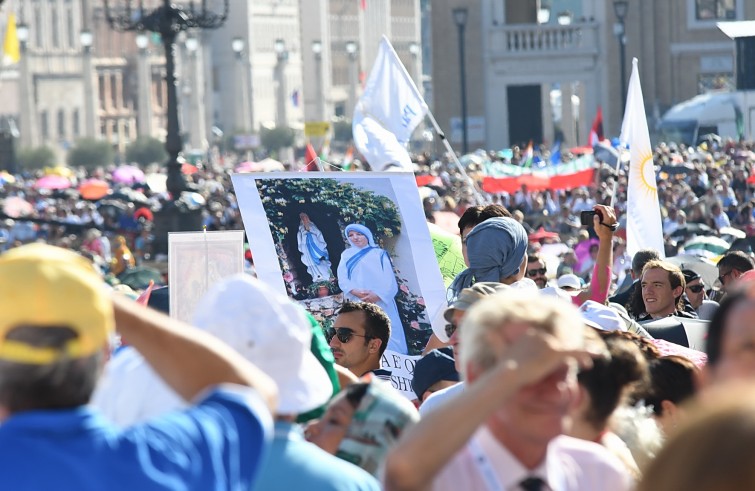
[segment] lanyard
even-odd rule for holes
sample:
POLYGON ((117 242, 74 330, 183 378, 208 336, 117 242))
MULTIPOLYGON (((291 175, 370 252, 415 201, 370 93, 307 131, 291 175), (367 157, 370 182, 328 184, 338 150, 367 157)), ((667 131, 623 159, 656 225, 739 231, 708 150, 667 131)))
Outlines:
POLYGON ((495 473, 490 460, 484 452, 474 436, 468 443, 468 447, 472 455, 474 464, 485 482, 488 491, 504 491, 504 489, 495 473))

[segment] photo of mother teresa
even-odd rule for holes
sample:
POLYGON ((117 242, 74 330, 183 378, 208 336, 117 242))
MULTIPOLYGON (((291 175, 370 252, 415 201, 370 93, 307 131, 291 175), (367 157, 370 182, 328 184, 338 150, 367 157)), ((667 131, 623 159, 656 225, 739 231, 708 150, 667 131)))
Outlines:
POLYGON ((374 240, 373 234, 366 226, 359 224, 351 224, 345 227, 344 234, 348 242, 348 247, 343 251, 337 271, 339 285, 344 294, 344 299, 373 303, 379 306, 389 316, 391 323, 391 334, 387 349, 403 354, 409 353, 405 334, 395 300, 398 289, 398 284, 395 276, 391 259, 387 251, 377 246, 374 240))

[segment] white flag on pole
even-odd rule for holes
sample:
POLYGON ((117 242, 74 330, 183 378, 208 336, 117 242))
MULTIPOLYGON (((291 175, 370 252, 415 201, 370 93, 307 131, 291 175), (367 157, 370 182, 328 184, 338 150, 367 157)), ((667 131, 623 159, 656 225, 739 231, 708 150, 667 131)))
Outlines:
POLYGON ((629 83, 625 113, 621 131, 620 142, 629 146, 630 160, 628 177, 627 218, 627 252, 633 256, 638 250, 648 248, 656 249, 662 257, 665 257, 660 208, 658 196, 652 150, 645 111, 644 102, 638 70, 638 60, 634 57, 632 71, 629 83))
POLYGON ((392 169, 412 171, 413 167, 405 146, 408 142, 414 129, 423 119, 428 110, 427 106, 414 83, 387 38, 383 36, 377 56, 363 93, 354 110, 352 128, 355 145, 368 161, 373 170, 379 171, 392 169))

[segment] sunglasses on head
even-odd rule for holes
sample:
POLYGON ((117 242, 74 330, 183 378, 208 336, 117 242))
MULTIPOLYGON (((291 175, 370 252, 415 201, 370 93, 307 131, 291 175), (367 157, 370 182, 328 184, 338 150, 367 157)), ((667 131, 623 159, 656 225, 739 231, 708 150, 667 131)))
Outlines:
POLYGON ((527 270, 527 276, 532 277, 539 275, 544 275, 548 272, 546 268, 541 268, 539 269, 533 269, 527 270))
POLYGON ((369 336, 356 334, 352 329, 344 327, 337 328, 331 328, 326 331, 326 336, 329 343, 335 336, 341 343, 345 344, 349 342, 354 336, 361 337, 368 339, 372 338, 369 336))
POLYGON ((699 293, 704 289, 704 285, 700 284, 695 285, 689 286, 687 288, 694 293, 699 293))

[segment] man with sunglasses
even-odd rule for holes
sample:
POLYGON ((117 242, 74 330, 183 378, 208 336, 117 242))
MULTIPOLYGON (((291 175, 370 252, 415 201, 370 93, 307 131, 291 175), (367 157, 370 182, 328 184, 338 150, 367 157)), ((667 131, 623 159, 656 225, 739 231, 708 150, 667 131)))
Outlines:
POLYGON ((682 272, 685 278, 686 282, 685 294, 691 305, 697 313, 699 318, 705 320, 710 320, 718 307, 718 303, 707 299, 705 288, 702 278, 694 271, 685 268, 682 272))
POLYGON ((360 377, 370 372, 379 378, 390 381, 390 371, 381 369, 381 358, 387 347, 391 329, 389 317, 376 305, 371 303, 346 301, 342 305, 334 322, 333 327, 328 330, 327 335, 336 363, 360 377))
POLYGON ((547 269, 544 261, 537 254, 530 254, 528 257, 526 276, 535 282, 539 289, 543 289, 547 286, 548 278, 546 277, 547 269))
POLYGON ((729 251, 720 259, 717 265, 719 275, 718 280, 722 286, 722 290, 728 292, 740 276, 746 272, 755 269, 755 264, 749 255, 741 251, 729 251))

